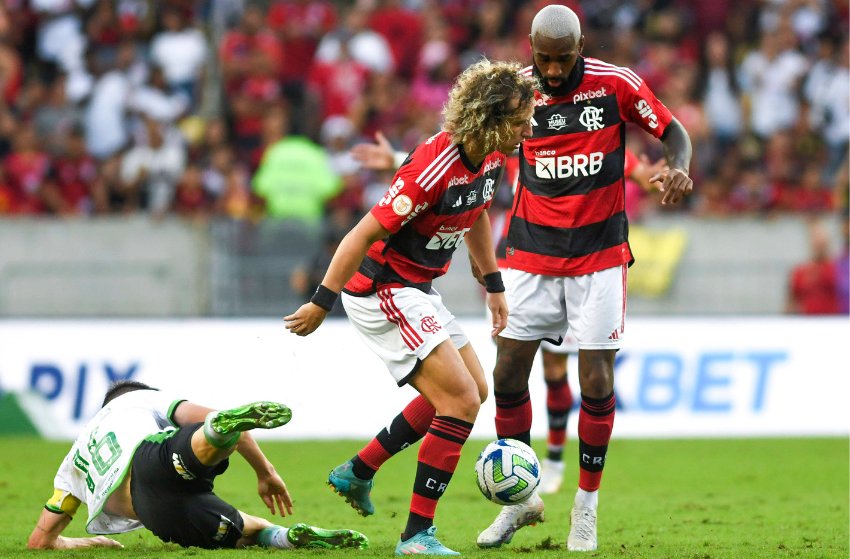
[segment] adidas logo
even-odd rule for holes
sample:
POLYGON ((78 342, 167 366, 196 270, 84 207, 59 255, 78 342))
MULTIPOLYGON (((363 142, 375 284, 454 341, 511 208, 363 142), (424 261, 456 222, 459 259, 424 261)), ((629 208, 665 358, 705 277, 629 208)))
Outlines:
POLYGON ((462 197, 460 195, 457 200, 452 206, 452 208, 460 207, 463 203, 462 197))

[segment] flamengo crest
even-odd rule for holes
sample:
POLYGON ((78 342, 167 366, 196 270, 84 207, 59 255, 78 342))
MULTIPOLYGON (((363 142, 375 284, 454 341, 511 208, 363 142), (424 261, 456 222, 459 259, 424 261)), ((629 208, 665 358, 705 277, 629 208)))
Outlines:
POLYGON ((433 316, 427 316, 421 319, 421 329, 425 332, 434 333, 442 329, 441 325, 437 322, 433 316))
POLYGON ((579 122, 589 131, 592 131, 601 129, 605 126, 602 121, 602 114, 604 109, 592 106, 585 106, 579 118, 579 122))

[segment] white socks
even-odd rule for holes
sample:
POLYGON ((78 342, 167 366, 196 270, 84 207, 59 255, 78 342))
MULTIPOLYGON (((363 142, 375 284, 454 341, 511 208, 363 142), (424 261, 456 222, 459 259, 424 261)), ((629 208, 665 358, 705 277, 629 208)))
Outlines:
POLYGON ((216 448, 222 449, 231 447, 237 443, 240 437, 241 433, 238 432, 225 434, 221 434, 215 431, 212 426, 212 422, 215 418, 218 412, 217 411, 213 411, 206 415, 203 427, 203 432, 208 443, 216 448))
POLYGON ((290 549, 295 547, 288 537, 289 528, 273 525, 263 529, 257 534, 257 545, 264 547, 271 548, 290 549))
POLYGON ((589 507, 593 509, 598 509, 598 490, 589 492, 579 488, 576 494, 574 503, 578 506, 583 507, 589 507))

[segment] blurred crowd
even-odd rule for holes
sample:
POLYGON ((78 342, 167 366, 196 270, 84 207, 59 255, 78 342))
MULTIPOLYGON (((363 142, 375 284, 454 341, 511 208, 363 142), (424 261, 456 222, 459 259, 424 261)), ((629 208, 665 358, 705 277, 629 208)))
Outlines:
MULTIPOLYGON (((481 56, 531 63, 527 34, 534 13, 549 2, 496 0, 265 0, 168 0, 1 0, 0 17, 0 215, 95 215, 134 212, 240 219, 291 218, 341 231, 381 196, 387 185, 387 174, 362 170, 348 149, 382 131, 397 150, 408 150, 438 129, 442 104, 457 72, 481 56)), ((563 2, 580 14, 586 38, 585 54, 636 70, 689 131, 694 144, 694 197, 676 211, 711 216, 794 212, 819 215, 847 211, 850 77, 848 70, 848 5, 846 0, 574 0, 563 2)), ((630 190, 632 219, 661 210, 651 193, 630 190)), ((636 129, 630 136, 631 149, 657 160, 661 146, 636 129)))

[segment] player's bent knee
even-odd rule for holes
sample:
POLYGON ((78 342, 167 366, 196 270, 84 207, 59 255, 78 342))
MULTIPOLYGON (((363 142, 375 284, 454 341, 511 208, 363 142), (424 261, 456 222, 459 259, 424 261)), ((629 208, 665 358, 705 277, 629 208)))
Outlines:
POLYGON ((485 383, 483 386, 481 385, 478 386, 479 400, 480 404, 484 404, 489 396, 489 391, 488 387, 485 383))
POLYGON ((475 391, 467 390, 463 390, 462 392, 454 396, 450 402, 447 402, 444 410, 438 410, 439 414, 447 415, 470 422, 474 422, 480 409, 481 403, 479 394, 475 391))

